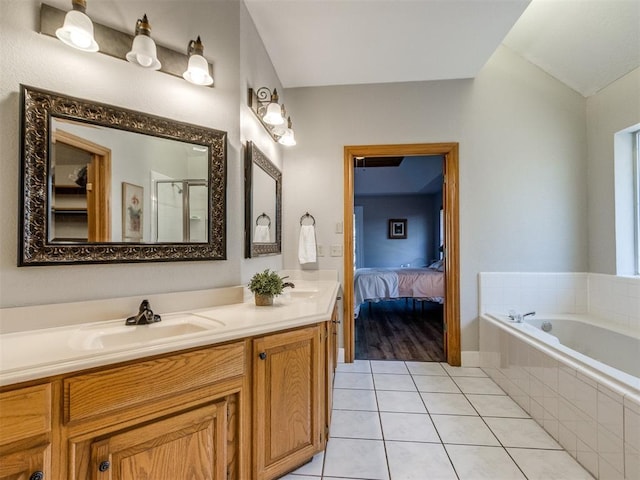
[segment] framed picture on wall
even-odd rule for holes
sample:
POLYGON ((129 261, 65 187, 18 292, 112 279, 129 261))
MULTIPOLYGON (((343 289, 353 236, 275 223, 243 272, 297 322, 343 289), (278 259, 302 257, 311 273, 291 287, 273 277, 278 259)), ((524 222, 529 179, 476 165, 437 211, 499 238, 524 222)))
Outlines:
POLYGON ((388 239, 407 239, 407 219, 388 219, 388 239))
POLYGON ((143 235, 143 197, 144 191, 143 187, 125 182, 122 182, 122 233, 123 241, 142 241, 143 235))

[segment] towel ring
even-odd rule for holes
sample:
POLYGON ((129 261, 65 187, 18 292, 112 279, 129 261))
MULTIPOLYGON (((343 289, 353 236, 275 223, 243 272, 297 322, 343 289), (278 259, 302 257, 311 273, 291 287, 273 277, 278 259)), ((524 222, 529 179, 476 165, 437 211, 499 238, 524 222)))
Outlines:
POLYGON ((264 218, 267 219, 268 223, 267 226, 270 227, 271 225, 271 220, 269 216, 265 213, 263 213, 257 217, 256 221, 256 225, 259 225, 259 221, 264 218))
POLYGON ((306 219, 311 219, 313 223, 311 224, 315 226, 315 219, 312 215, 307 212, 300 218, 300 225, 303 225, 303 221, 306 219))

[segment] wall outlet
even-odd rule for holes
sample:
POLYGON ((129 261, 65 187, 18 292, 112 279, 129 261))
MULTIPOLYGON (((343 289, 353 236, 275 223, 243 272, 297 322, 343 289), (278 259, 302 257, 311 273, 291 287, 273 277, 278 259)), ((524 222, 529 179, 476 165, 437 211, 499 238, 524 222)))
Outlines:
POLYGON ((341 257, 343 253, 343 249, 342 245, 331 245, 331 256, 334 257, 341 257))
POLYGON ((317 245, 317 256, 321 257, 325 256, 325 247, 322 245, 317 245))

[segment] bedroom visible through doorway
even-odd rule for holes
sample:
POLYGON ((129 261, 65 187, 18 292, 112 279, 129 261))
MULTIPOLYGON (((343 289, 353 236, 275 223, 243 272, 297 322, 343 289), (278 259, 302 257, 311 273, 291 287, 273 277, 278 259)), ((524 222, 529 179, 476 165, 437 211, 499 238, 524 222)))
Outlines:
POLYGON ((345 233, 345 251, 354 255, 345 255, 344 338, 346 361, 362 358, 440 361, 444 359, 452 365, 460 365, 458 217, 458 145, 454 143, 441 144, 345 146, 345 233), (404 162, 407 170, 411 164, 419 170, 399 176, 397 168, 404 162), (362 178, 377 178, 377 186, 362 188, 362 178), (356 180, 358 169, 366 174, 356 180), (354 319, 359 313, 361 321, 358 325, 354 319), (356 346, 356 335, 363 344, 356 346), (434 344, 433 339, 440 340, 440 345, 434 344), (373 349, 364 354, 368 345, 373 349), (440 244, 443 232, 445 241, 440 244))
POLYGON ((444 361, 443 329, 444 273, 440 268, 444 234, 440 220, 443 203, 443 155, 383 157, 356 157, 354 164, 354 265, 355 333, 356 359, 372 360, 444 361))

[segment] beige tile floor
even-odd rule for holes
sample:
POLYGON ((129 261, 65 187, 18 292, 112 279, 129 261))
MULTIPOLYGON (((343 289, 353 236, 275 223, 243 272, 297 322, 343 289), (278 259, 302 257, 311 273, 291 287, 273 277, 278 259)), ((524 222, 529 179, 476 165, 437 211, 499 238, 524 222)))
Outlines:
POLYGON ((326 451, 315 456, 312 461, 282 479, 291 480, 433 480, 437 479, 466 480, 508 480, 515 479, 542 480, 580 480, 594 478, 491 380, 479 368, 455 367, 438 363, 387 361, 357 361, 352 364, 339 364, 336 374, 331 434, 326 451))

